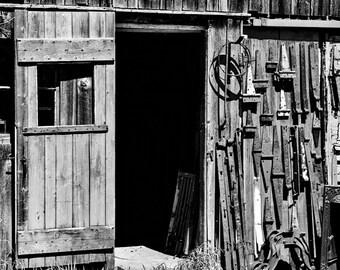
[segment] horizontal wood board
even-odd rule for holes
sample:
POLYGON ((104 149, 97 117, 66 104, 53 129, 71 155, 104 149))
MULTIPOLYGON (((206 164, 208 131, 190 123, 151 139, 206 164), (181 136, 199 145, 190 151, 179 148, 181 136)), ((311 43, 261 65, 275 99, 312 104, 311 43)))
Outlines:
POLYGON ((114 60, 114 38, 101 38, 93 39, 95 38, 69 39, 52 39, 16 39, 17 45, 18 61, 22 63, 35 63, 58 62, 77 62, 81 61, 85 62, 110 61, 114 60))

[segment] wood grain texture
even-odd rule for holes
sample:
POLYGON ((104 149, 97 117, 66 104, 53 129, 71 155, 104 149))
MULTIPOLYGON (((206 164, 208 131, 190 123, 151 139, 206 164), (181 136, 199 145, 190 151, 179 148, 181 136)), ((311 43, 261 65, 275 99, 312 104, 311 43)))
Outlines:
POLYGON ((106 250, 106 252, 112 252, 114 236, 114 231, 112 227, 99 226, 95 227, 89 227, 65 229, 38 230, 32 231, 18 231, 18 241, 23 244, 19 246, 18 255, 19 257, 23 257, 42 254, 55 254, 68 252, 73 253, 78 252, 93 251, 101 249, 106 250))
POLYGON ((10 255, 12 251, 12 206, 11 202, 14 195, 14 191, 11 184, 11 175, 7 173, 11 171, 11 162, 9 159, 11 152, 11 145, 9 142, 9 134, 7 135, 2 135, 0 142, 0 206, 1 204, 0 211, 0 259, 2 263, 6 264, 10 264, 11 260, 10 255))

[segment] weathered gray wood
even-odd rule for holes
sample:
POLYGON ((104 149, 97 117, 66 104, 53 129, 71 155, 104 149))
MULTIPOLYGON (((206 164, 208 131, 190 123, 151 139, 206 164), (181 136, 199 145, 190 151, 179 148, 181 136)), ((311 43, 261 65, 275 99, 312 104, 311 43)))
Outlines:
POLYGON ((54 134, 65 134, 70 133, 74 134, 79 133, 93 133, 100 132, 98 133, 107 132, 108 130, 108 126, 106 125, 66 125, 68 126, 64 126, 42 127, 27 127, 23 129, 23 133, 25 136, 34 135, 41 134, 39 135, 54 134))
POLYGON ((7 265, 11 263, 12 243, 12 206, 11 201, 14 194, 14 190, 12 190, 11 175, 9 174, 11 171, 11 162, 9 158, 11 153, 11 145, 9 141, 9 134, 2 134, 0 138, 0 206, 0 240, 0 267, 3 265, 7 265))
POLYGON ((93 62, 98 61, 114 61, 114 38, 98 38, 91 39, 87 38, 85 39, 17 39, 17 43, 18 61, 24 63, 51 62, 68 62, 89 61, 93 62))
POLYGON ((79 252, 106 250, 106 252, 112 252, 114 241, 114 231, 113 227, 101 226, 95 227, 77 228, 44 230, 24 231, 18 231, 18 238, 19 245, 18 254, 19 257, 31 257, 35 255, 42 255, 44 256, 66 252, 74 253, 79 252))

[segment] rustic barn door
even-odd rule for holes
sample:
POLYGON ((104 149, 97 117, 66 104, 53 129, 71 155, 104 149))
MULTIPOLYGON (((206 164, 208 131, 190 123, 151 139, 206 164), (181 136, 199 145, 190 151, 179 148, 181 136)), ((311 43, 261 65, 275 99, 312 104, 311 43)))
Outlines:
POLYGON ((114 45, 115 18, 113 12, 15 10, 16 69, 15 74, 16 108, 16 128, 17 208, 17 254, 24 266, 35 267, 54 264, 65 265, 98 262, 106 263, 108 269, 113 269, 114 227, 114 176, 115 172, 114 149, 115 128, 114 109, 115 88, 114 45))

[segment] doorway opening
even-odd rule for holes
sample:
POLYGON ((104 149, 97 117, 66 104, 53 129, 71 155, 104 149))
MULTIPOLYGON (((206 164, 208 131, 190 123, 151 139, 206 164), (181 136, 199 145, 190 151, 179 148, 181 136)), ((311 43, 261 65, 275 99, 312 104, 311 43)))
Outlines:
POLYGON ((203 142, 204 122, 204 35, 200 33, 160 33, 118 32, 116 38, 116 190, 116 247, 143 245, 158 251, 164 252, 166 240, 175 192, 177 175, 179 171, 195 174, 198 187, 200 160, 200 146, 203 142))

